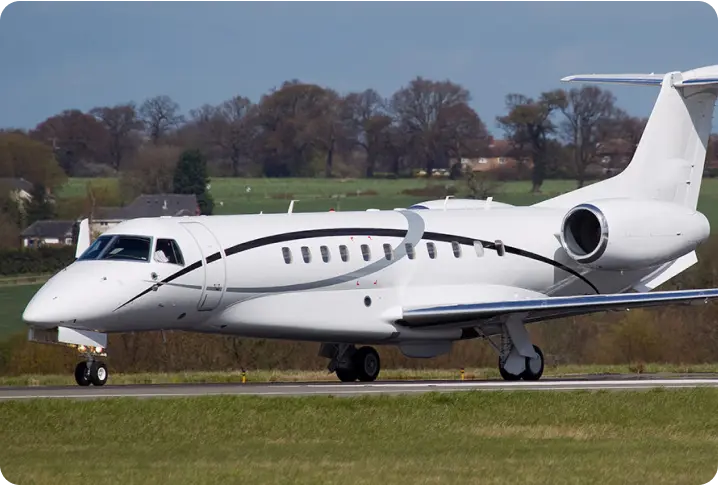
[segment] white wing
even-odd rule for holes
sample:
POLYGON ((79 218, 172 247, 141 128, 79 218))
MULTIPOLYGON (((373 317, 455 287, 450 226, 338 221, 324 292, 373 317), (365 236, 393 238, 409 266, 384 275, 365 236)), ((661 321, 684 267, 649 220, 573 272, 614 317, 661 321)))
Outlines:
POLYGON ((645 307, 677 304, 706 303, 711 299, 718 298, 718 289, 702 289, 698 290, 664 291, 647 293, 628 293, 580 296, 535 298, 520 300, 445 305, 425 307, 404 308, 401 323, 414 327, 445 325, 481 320, 487 321, 515 313, 527 313, 526 322, 533 322, 566 316, 614 310, 622 310, 645 307))

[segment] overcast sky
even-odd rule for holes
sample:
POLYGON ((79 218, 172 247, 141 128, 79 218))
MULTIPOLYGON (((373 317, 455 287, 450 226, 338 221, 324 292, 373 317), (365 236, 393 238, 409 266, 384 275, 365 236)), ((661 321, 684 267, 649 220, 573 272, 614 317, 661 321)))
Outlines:
MULTIPOLYGON (((545 90, 561 87, 560 78, 571 73, 610 72, 662 72, 718 64, 718 15, 708 3, 682 2, 572 2, 548 3, 421 2, 216 3, 130 2, 31 2, 10 4, 0 18, 0 127, 31 128, 49 116, 70 108, 83 110, 166 94, 178 101, 184 113, 205 103, 215 104, 238 94, 254 99, 285 80, 295 78, 347 92, 372 87, 387 96, 416 76, 457 81, 472 92, 472 104, 492 132, 498 134, 494 118, 504 112, 504 96, 511 91, 533 96, 545 90)), ((654 88, 622 87, 614 89, 621 107, 635 115, 648 116, 657 92, 654 88)))

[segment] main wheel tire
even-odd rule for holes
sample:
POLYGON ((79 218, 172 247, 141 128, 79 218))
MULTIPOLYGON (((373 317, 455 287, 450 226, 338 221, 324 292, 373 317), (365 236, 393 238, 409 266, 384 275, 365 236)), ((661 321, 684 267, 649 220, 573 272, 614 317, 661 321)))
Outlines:
POLYGON ((358 349, 353 358, 354 366, 359 380, 363 382, 370 382, 375 381, 379 374, 380 370, 380 358, 378 353, 373 347, 363 347, 358 349))
POLYGON ((90 369, 90 380, 94 386, 100 387, 104 385, 107 381, 108 375, 107 366, 102 362, 98 362, 96 361, 91 364, 90 369))
POLYGON ((521 376, 510 373, 507 371, 505 369, 501 362, 500 357, 499 359, 499 363, 498 365, 500 374, 502 378, 506 381, 516 381, 522 378, 521 377, 521 376))
POLYGON ((352 382, 356 381, 357 377, 357 372, 353 369, 345 369, 337 368, 335 372, 340 381, 345 382, 352 382))
POLYGON ((538 346, 534 345, 533 347, 535 351, 538 355, 538 358, 530 359, 532 358, 526 358, 526 368, 521 375, 521 379, 528 381, 536 381, 540 379, 543 373, 544 369, 544 358, 543 354, 541 350, 538 346))
POLYGON ((74 374, 76 382, 79 386, 86 387, 91 384, 90 374, 90 370, 86 362, 79 362, 76 367, 74 374))

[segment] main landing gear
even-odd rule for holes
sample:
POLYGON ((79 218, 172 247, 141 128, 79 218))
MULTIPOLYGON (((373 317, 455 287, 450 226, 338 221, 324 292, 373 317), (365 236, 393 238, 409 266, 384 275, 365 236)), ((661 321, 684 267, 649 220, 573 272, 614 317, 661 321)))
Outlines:
POLYGON ((507 381, 516 381, 522 379, 528 381, 536 381, 540 379, 544 370, 544 357, 540 348, 532 343, 523 323, 521 315, 512 315, 503 326, 499 351, 498 367, 501 377, 507 381))
POLYGON ((376 350, 372 347, 366 346, 358 348, 352 345, 342 344, 323 344, 320 348, 319 355, 331 359, 328 368, 330 372, 335 372, 338 378, 343 382, 353 382, 357 380, 364 382, 374 382, 380 373, 380 358, 376 350))

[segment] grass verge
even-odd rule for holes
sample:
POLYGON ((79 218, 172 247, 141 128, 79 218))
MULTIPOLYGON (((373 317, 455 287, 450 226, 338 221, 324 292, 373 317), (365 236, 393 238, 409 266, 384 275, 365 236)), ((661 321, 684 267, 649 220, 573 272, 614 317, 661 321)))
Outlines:
MULTIPOLYGON (((718 374, 718 364, 684 365, 662 364, 638 364, 634 365, 571 365, 546 367, 544 377, 564 377, 594 375, 625 375, 693 373, 718 374)), ((111 373, 109 383, 115 385, 154 384, 217 383, 240 383, 242 379, 242 371, 233 370, 222 372, 137 373, 133 374, 117 374, 111 373)), ((296 382, 337 381, 336 376, 325 371, 283 370, 251 370, 246 372, 247 382, 296 382)), ((460 369, 386 369, 381 371, 380 380, 459 380, 461 376, 460 369)), ((50 386, 75 385, 74 379, 69 372, 67 375, 38 375, 0 376, 0 386, 50 386)), ((464 380, 476 380, 499 379, 498 368, 466 368, 464 375, 464 380)))
POLYGON ((346 398, 316 397, 285 399, 240 396, 173 399, 121 399, 92 401, 38 400, 0 403, 0 462, 3 474, 10 482, 25 485, 52 483, 152 484, 281 483, 314 484, 374 484, 483 483, 618 484, 635 483, 700 485, 715 476, 718 454, 718 415, 718 389, 632 392, 485 392, 346 398))

